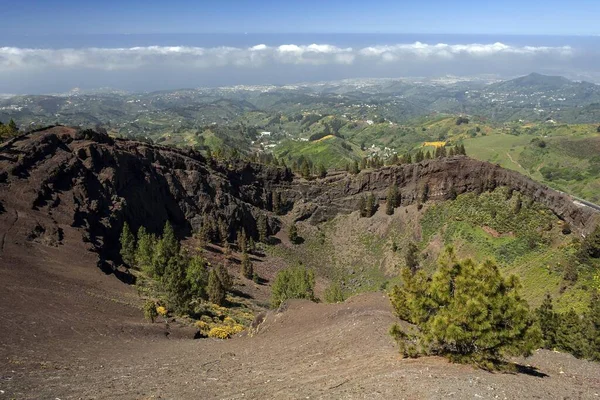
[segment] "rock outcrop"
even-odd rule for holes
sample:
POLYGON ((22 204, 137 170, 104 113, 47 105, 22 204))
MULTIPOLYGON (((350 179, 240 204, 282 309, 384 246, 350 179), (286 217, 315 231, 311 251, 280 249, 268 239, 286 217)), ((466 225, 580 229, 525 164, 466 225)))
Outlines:
POLYGON ((355 176, 340 172, 330 174, 327 178, 310 181, 296 178, 286 169, 238 161, 228 163, 205 159, 200 153, 127 140, 114 139, 104 134, 59 126, 14 138, 0 147, 0 213, 20 212, 33 214, 30 239, 60 245, 64 226, 79 228, 83 240, 91 243, 91 247, 109 258, 116 255, 118 236, 125 220, 135 229, 143 225, 152 232, 160 232, 166 221, 171 221, 181 236, 200 230, 204 224, 222 224, 231 240, 242 227, 250 235, 257 237, 256 222, 260 215, 267 215, 270 234, 280 230, 280 219, 272 212, 274 192, 281 195, 284 209, 291 209, 292 218, 318 223, 355 210, 360 197, 370 191, 383 201, 387 188, 394 182, 399 186, 402 206, 419 202, 425 197, 432 201, 446 199, 451 191, 458 193, 489 190, 499 186, 508 186, 529 196, 541 203, 582 232, 592 230, 598 215, 590 208, 576 206, 571 198, 512 171, 462 156, 361 172, 355 176))

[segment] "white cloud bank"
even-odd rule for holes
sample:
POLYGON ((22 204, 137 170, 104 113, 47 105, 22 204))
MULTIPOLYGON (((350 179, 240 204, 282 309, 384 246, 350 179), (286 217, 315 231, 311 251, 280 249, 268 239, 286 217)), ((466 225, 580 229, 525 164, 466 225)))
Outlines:
POLYGON ((133 70, 145 67, 168 66, 194 68, 210 68, 227 66, 244 67, 260 67, 272 65, 306 65, 321 66, 332 65, 377 64, 381 65, 408 62, 433 62, 459 60, 487 60, 502 59, 509 55, 514 62, 520 59, 553 58, 559 60, 569 59, 575 54, 570 46, 561 47, 533 46, 512 46, 501 43, 487 44, 427 44, 417 43, 366 47, 357 49, 351 48, 343 48, 326 44, 268 46, 262 43, 248 48, 226 47, 207 48, 176 46, 157 46, 122 48, 43 49, 4 47, 0 47, 0 72, 52 69, 92 69, 108 71, 125 70, 133 70))

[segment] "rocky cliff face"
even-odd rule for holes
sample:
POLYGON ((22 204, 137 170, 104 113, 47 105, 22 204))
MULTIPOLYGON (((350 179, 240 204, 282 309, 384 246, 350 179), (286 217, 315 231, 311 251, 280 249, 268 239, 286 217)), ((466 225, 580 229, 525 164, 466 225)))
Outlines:
POLYGON ((159 232, 167 220, 172 222, 181 235, 187 235, 219 220, 232 240, 242 227, 251 235, 257 236, 256 221, 260 215, 267 215, 270 233, 274 233, 281 228, 279 218, 271 212, 273 193, 278 192, 296 220, 306 220, 317 223, 327 220, 340 213, 349 213, 356 209, 360 197, 370 191, 383 200, 389 185, 395 182, 400 190, 403 205, 422 201, 425 190, 430 200, 444 200, 452 190, 459 194, 464 192, 490 190, 498 186, 508 186, 532 197, 583 232, 590 230, 596 222, 597 214, 590 209, 576 206, 570 198, 509 170, 465 157, 458 157, 366 171, 354 176, 343 173, 335 173, 324 179, 309 181, 298 179, 285 169, 241 162, 227 164, 207 160, 198 153, 125 140, 116 140, 102 134, 63 127, 54 127, 13 139, 0 147, 0 213, 7 215, 13 212, 31 214, 30 233, 27 239, 57 245, 62 241, 61 231, 65 226, 79 228, 84 240, 106 257, 116 254, 118 235, 125 220, 135 229, 143 225, 153 232, 159 232))

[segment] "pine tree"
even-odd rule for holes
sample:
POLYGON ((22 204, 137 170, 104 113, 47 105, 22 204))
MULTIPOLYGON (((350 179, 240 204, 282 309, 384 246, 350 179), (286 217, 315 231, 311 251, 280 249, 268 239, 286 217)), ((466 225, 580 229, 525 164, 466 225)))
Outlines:
POLYGON ((406 255, 405 256, 405 262, 406 266, 410 271, 414 275, 419 267, 419 259, 418 261, 419 250, 415 243, 410 242, 408 246, 406 255))
POLYGON ((393 215, 394 211, 394 210, 398 205, 398 197, 399 197, 397 184, 393 183, 389 188, 388 191, 386 203, 386 214, 389 215, 393 215))
POLYGON ((191 296, 193 297, 205 299, 207 296, 206 288, 208 281, 208 271, 205 260, 200 256, 194 256, 190 258, 186 272, 186 278, 190 291, 191 296))
POLYGON ((152 262, 155 244, 156 244, 156 240, 154 236, 146 231, 145 227, 141 226, 139 229, 137 235, 138 236, 137 245, 135 253, 135 262, 138 267, 149 275, 152 276, 153 273, 152 262))
POLYGON ((598 290, 594 290, 591 296, 590 301, 589 308, 584 318, 584 322, 585 332, 588 344, 586 357, 595 361, 600 361, 600 293, 598 290))
POLYGON ((318 167, 318 177, 321 178, 321 179, 326 177, 327 175, 327 171, 324 165, 323 164, 319 164, 318 167))
POLYGON ((426 203, 428 201, 429 197, 429 187, 428 183, 425 183, 425 184, 422 191, 421 197, 421 201, 422 203, 426 203))
POLYGON ((203 240, 208 243, 214 241, 214 230, 212 220, 208 214, 204 214, 203 216, 202 223, 200 230, 200 234, 203 240))
POLYGON ((257 228, 259 235, 259 241, 265 243, 266 243, 268 236, 268 229, 267 218, 264 214, 260 214, 257 221, 257 228))
POLYGON ((253 265, 247 253, 245 251, 243 254, 242 252, 241 267, 242 275, 246 278, 251 280, 254 274, 253 265))
POLYGON ((14 120, 11 118, 8 125, 8 128, 11 134, 14 134, 18 132, 18 128, 14 120))
POLYGON ((423 161, 425 157, 422 150, 419 150, 416 154, 415 158, 415 162, 417 162, 418 163, 423 161))
POLYGON ((216 271, 214 269, 210 271, 208 278, 207 291, 209 301, 215 304, 219 305, 223 305, 225 301, 225 291, 222 286, 221 282, 218 276, 216 271))
POLYGON ((229 240, 229 231, 228 226, 225 220, 226 219, 219 218, 217 225, 219 234, 219 237, 222 245, 224 248, 227 244, 229 240))
POLYGON ((171 224, 167 221, 165 224, 162 237, 158 240, 153 254, 153 258, 152 262, 154 275, 160 277, 164 274, 165 270, 170 259, 174 257, 179 253, 180 245, 176 238, 171 224))
POLYGON ((425 155, 424 159, 426 160, 430 160, 432 157, 430 151, 428 150, 425 154, 425 155))
POLYGON ((120 240, 121 247, 120 252, 122 258, 126 265, 131 267, 135 266, 136 239, 134 234, 131 231, 128 224, 125 222, 121 233, 120 240))
MULTIPOLYGON (((540 333, 530 316, 527 304, 518 293, 519 283, 517 277, 503 278, 497 266, 490 262, 475 264, 472 260, 457 261, 452 249, 448 249, 441 259, 437 270, 430 280, 422 270, 413 275, 407 268, 403 270, 402 277, 403 285, 395 288, 390 295, 396 313, 403 318, 415 324, 419 331, 410 345, 416 354, 420 353, 445 356, 453 361, 474 363, 484 368, 492 368, 505 357, 519 355, 527 356, 536 348, 540 339, 540 333)), ((395 332, 396 337, 405 341, 409 334, 399 335, 395 332)))
POLYGON ((450 200, 454 200, 456 199, 458 195, 456 190, 454 186, 452 186, 449 191, 448 194, 448 199, 450 200))
POLYGON ((308 179, 309 179, 311 175, 310 172, 310 167, 307 161, 305 160, 302 165, 301 170, 301 174, 303 178, 308 179))
POLYGON ((216 269, 217 275, 221 283, 222 288, 226 291, 230 291, 233 286, 233 280, 227 269, 224 265, 220 264, 216 269))
POLYGON ((370 193, 367 198, 366 200, 365 211, 365 215, 366 217, 370 217, 374 215, 376 211, 376 201, 375 197, 373 193, 370 193))
POLYGON ((590 258, 600 258, 600 225, 597 225, 592 233, 586 236, 581 244, 580 249, 578 253, 580 260, 585 261, 590 258))
POLYGON ((367 158, 363 157, 361 160, 360 165, 360 170, 363 170, 367 168, 367 158))
POLYGON ((297 243, 299 238, 298 235, 298 231, 297 227, 295 223, 292 223, 289 227, 288 232, 288 236, 291 243, 295 244, 297 243))
POLYGON ((281 215, 282 211, 281 202, 281 194, 279 191, 275 191, 272 195, 272 209, 275 214, 280 215, 281 215))
POLYGON ((556 344, 556 332, 558 320, 558 315, 554 312, 553 307, 552 297, 547 293, 540 307, 535 311, 540 325, 544 347, 548 349, 553 349, 556 344))
POLYGON ((360 172, 359 168, 358 161, 357 162, 356 160, 352 162, 350 166, 349 172, 354 175, 358 174, 360 172))
POLYGON ((583 330, 583 325, 581 319, 572 308, 568 312, 561 314, 558 322, 556 334, 556 343, 557 347, 572 354, 576 357, 580 358, 584 356, 586 352, 586 342, 583 330))
POLYGON ((237 237, 237 242, 238 250, 242 252, 246 252, 248 248, 248 242, 246 234, 244 229, 243 228, 238 232, 237 237))
POLYGON ((366 215, 366 199, 364 195, 361 195, 359 199, 358 208, 360 217, 365 217, 366 215))
POLYGON ((513 213, 515 214, 519 214, 521 210, 522 206, 522 199, 520 194, 519 194, 516 200, 515 204, 513 208, 513 213))
POLYGON ((186 272, 189 260, 187 256, 181 253, 179 253, 171 257, 170 256, 161 280, 168 296, 168 300, 169 308, 180 313, 184 313, 189 309, 190 294, 186 272))

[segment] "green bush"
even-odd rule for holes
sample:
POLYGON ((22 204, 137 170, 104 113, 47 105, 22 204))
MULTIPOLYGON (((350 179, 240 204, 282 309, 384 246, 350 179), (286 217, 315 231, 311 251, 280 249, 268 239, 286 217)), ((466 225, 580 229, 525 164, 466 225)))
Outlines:
POLYGON ((345 300, 341 285, 339 281, 334 281, 329 285, 325 291, 324 295, 326 303, 339 303, 345 300))
POLYGON ((153 324, 158 315, 155 302, 151 300, 147 300, 144 304, 143 308, 144 318, 153 324))
POLYGON ((315 280, 314 271, 308 269, 301 265, 288 268, 279 271, 276 276, 272 286, 271 305, 273 308, 277 308, 284 302, 289 299, 307 299, 314 300, 314 288, 315 280))

